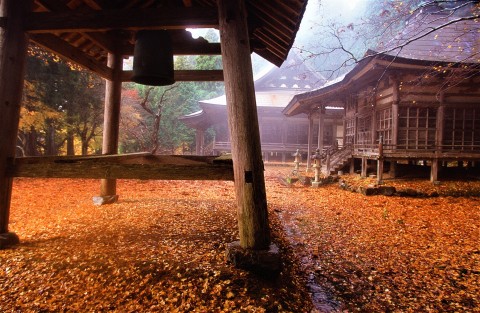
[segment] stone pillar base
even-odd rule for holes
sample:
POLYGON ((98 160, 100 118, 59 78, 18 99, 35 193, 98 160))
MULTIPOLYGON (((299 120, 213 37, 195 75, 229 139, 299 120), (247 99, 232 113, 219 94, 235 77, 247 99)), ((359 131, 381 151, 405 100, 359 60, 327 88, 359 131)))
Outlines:
POLYGON ((19 244, 20 241, 18 236, 15 233, 11 232, 7 232, 9 233, 4 233, 0 234, 0 250, 3 249, 7 248, 11 246, 19 244))
POLYGON ((312 182, 312 187, 315 188, 320 188, 318 187, 322 184, 319 182, 312 182))
POLYGON ((114 203, 118 201, 119 197, 118 195, 110 195, 108 196, 95 196, 92 198, 94 205, 101 206, 101 205, 110 204, 114 203))
POLYGON ((255 250, 242 248, 239 241, 228 243, 226 253, 227 261, 231 262, 235 267, 251 271, 261 275, 270 276, 274 276, 279 274, 281 270, 281 259, 279 249, 275 244, 270 244, 269 249, 267 250, 255 250))

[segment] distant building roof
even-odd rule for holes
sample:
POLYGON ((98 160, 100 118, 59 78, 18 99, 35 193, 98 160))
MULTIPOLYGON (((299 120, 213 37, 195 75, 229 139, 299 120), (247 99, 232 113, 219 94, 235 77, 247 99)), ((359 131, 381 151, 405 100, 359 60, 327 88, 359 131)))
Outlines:
MULTIPOLYGON (((267 68, 255 77, 254 83, 256 102, 257 107, 262 109, 262 112, 270 112, 267 114, 276 114, 281 115, 280 111, 287 105, 294 95, 308 91, 314 90, 314 87, 322 85, 326 81, 324 77, 307 66, 303 61, 295 52, 291 51, 287 59, 280 68, 273 66, 267 68)), ((205 128, 212 124, 216 119, 213 115, 218 115, 225 110, 226 102, 226 96, 222 95, 218 97, 199 101, 201 110, 181 117, 179 119, 190 127, 199 128, 205 128)))
POLYGON ((458 71, 467 73, 467 76, 480 74, 480 67, 475 63, 455 63, 412 59, 394 56, 369 50, 366 55, 372 55, 372 57, 367 57, 362 60, 348 73, 340 79, 315 90, 295 95, 282 112, 288 116, 293 116, 298 114, 307 113, 320 105, 331 105, 338 102, 349 88, 357 88, 375 81, 384 74, 387 69, 394 70, 402 69, 415 70, 420 70, 440 68, 452 71, 458 71))
POLYGON ((450 62, 480 63, 480 25, 478 18, 480 7, 474 5, 468 6, 453 10, 430 5, 408 19, 403 30, 397 36, 377 47, 376 51, 384 51, 389 54, 411 59, 450 62))
POLYGON ((319 86, 324 84, 326 80, 322 75, 318 73, 313 69, 306 65, 304 61, 292 50, 289 54, 287 59, 280 68, 273 68, 262 76, 255 80, 255 91, 273 91, 288 90, 298 92, 302 92, 312 90, 315 86, 319 86))

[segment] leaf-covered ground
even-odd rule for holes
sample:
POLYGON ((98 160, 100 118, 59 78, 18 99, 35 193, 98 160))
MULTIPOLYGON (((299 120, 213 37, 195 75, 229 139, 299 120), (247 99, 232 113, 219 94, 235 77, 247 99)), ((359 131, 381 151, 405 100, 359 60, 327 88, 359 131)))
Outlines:
MULTIPOLYGON (((225 262, 225 248, 227 243, 237 240, 233 182, 177 181, 118 181, 120 201, 115 204, 98 207, 93 205, 91 197, 98 194, 99 182, 95 180, 37 179, 15 179, 10 228, 20 236, 22 243, 14 248, 0 251, 0 312, 9 312, 265 312, 355 311, 370 312, 480 312, 480 205, 477 197, 444 197, 421 199, 379 196, 369 197, 341 190, 334 184, 315 189, 294 185, 288 188, 278 182, 277 176, 289 170, 270 166, 266 171, 267 192, 274 239, 283 249, 284 269, 278 279, 265 279, 234 268, 225 262)), ((470 182, 461 188, 479 188, 478 182, 470 182)))

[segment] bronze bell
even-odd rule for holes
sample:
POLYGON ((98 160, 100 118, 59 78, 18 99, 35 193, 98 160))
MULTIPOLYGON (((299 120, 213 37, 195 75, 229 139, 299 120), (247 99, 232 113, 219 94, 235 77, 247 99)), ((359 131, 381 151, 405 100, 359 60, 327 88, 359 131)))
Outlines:
POLYGON ((133 71, 133 75, 132 80, 137 83, 145 85, 161 86, 175 84, 174 75, 174 68, 172 44, 170 35, 167 30, 146 30, 137 32, 134 50, 133 71))

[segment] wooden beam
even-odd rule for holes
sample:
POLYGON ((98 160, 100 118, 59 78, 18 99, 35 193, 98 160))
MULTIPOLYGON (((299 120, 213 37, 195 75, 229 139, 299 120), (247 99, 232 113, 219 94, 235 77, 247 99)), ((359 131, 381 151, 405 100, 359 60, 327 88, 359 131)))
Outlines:
POLYGON ((112 79, 112 69, 108 68, 106 65, 99 62, 95 59, 84 53, 80 50, 58 37, 54 35, 48 34, 30 34, 30 39, 39 45, 66 59, 86 68, 96 73, 102 77, 106 79, 112 79))
POLYGON ((124 10, 106 10, 86 12, 71 11, 67 12, 31 12, 24 29, 30 33, 73 32, 105 31, 119 29, 130 30, 153 29, 174 29, 197 28, 218 28, 218 21, 217 10, 214 8, 201 7, 189 8, 163 8, 132 9, 124 10))
MULTIPOLYGON (((104 34, 95 32, 91 32, 89 33, 84 33, 80 34, 91 40, 98 45, 108 52, 115 53, 113 39, 108 34, 104 34)), ((36 0, 44 7, 49 11, 64 12, 70 12, 71 10, 65 3, 54 0, 36 0)), ((91 1, 91 5, 95 3, 95 1, 91 1)))
MULTIPOLYGON (((173 41, 172 44, 173 55, 221 55, 221 50, 219 43, 212 43, 200 44, 185 42, 177 42, 173 41)), ((134 52, 134 44, 127 44, 123 49, 122 54, 128 56, 132 56, 134 52)))
MULTIPOLYGON (((224 81, 223 71, 221 70, 178 70, 174 71, 174 80, 176 81, 224 81)), ((124 71, 122 77, 122 82, 132 82, 133 72, 131 71, 124 71)))
MULTIPOLYGON (((220 48, 220 44, 218 43, 199 42, 194 39, 190 39, 186 38, 185 40, 179 40, 179 38, 175 38, 176 33, 172 34, 173 38, 172 47, 174 55, 220 55, 222 52, 220 48)), ((124 55, 132 56, 135 46, 132 44, 128 44, 124 46, 122 53, 124 55)))
POLYGON ((109 53, 116 53, 119 52, 114 50, 118 47, 114 44, 115 40, 109 33, 91 32, 86 32, 88 33, 82 33, 83 37, 84 36, 109 53))
POLYGON ((86 156, 27 157, 17 158, 11 162, 8 173, 12 177, 71 178, 112 179, 147 179, 170 180, 233 180, 233 171, 231 159, 206 156, 153 155, 149 153, 139 153, 141 154, 86 156))

